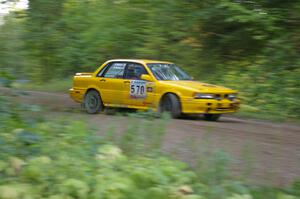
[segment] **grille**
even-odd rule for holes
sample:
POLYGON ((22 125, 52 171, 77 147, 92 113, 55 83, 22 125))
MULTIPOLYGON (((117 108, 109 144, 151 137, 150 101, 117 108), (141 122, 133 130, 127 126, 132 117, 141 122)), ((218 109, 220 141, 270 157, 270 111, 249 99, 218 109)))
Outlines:
POLYGON ((228 99, 232 101, 234 99, 230 98, 229 99, 229 94, 215 94, 215 99, 217 100, 228 99))

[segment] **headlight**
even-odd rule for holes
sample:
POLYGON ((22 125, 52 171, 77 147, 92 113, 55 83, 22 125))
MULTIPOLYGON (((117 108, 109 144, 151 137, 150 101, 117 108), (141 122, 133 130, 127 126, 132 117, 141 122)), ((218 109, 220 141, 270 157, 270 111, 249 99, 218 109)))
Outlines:
POLYGON ((228 94, 228 98, 229 100, 233 100, 237 98, 237 94, 236 93, 234 94, 228 94))
POLYGON ((214 99, 215 97, 215 95, 214 94, 200 93, 195 93, 194 96, 195 99, 214 99))

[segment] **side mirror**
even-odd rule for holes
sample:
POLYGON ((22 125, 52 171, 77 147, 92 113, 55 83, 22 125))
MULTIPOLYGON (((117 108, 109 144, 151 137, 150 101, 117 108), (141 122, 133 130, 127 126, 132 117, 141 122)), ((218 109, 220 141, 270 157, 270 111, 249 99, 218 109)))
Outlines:
POLYGON ((142 74, 140 78, 143 80, 147 81, 151 81, 149 82, 153 81, 152 77, 150 75, 146 74, 142 74))

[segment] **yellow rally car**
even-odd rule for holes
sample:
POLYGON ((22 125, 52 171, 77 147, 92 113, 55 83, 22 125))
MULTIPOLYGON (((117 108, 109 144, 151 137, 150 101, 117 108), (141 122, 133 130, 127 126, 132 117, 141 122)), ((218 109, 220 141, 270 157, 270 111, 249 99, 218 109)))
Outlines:
POLYGON ((170 112, 174 118, 178 117, 183 114, 204 114, 205 120, 217 120, 222 114, 236 112, 239 108, 240 101, 237 98, 237 91, 222 87, 195 81, 186 73, 176 65, 170 62, 146 60, 117 59, 119 60, 110 60, 106 62, 93 73, 77 73, 74 77, 73 88, 70 89, 70 95, 76 102, 83 103, 87 112, 92 114, 100 112, 106 107, 133 108, 131 109, 147 110, 151 109, 160 113, 165 111, 170 112))

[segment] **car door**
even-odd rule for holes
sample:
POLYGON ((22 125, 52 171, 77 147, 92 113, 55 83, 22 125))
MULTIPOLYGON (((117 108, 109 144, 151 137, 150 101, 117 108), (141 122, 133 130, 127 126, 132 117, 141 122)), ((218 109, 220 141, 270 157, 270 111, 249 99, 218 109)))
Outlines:
POLYGON ((109 106, 123 106, 125 103, 124 79, 123 80, 126 64, 125 62, 110 62, 98 75, 98 85, 100 89, 101 95, 104 105, 109 106))
POLYGON ((128 62, 126 68, 124 77, 125 93, 125 103, 130 106, 145 107, 149 107, 153 105, 153 97, 154 89, 153 82, 148 82, 140 79, 141 75, 144 74, 148 74, 148 73, 143 65, 138 63, 134 63, 128 62))

